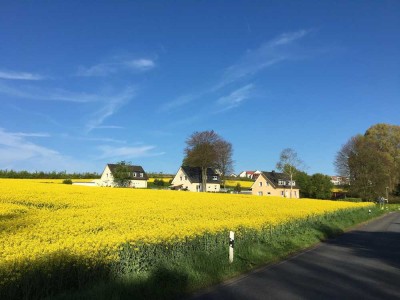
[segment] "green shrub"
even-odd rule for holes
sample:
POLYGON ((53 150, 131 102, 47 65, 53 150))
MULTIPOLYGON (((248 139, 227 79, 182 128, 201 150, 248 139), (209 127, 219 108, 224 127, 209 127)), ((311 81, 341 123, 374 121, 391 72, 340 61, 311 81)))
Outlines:
POLYGON ((64 184, 72 184, 73 183, 71 179, 65 179, 61 182, 64 184))

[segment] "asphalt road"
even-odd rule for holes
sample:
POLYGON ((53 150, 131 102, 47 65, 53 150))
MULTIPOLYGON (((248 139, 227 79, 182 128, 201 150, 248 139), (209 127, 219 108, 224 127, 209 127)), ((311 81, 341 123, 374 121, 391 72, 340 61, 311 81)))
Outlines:
POLYGON ((392 213, 329 241, 280 263, 263 268, 251 273, 217 286, 192 298, 198 300, 225 299, 386 299, 400 299, 400 212, 392 213))

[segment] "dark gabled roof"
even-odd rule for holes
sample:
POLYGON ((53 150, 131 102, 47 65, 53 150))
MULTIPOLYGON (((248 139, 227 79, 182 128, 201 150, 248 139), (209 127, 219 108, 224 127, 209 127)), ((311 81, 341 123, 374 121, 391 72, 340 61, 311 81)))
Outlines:
MULTIPOLYGON (((191 183, 201 183, 201 168, 199 167, 193 167, 181 166, 182 169, 188 177, 191 183)), ((207 183, 216 183, 220 184, 220 175, 216 173, 214 169, 210 168, 207 168, 207 183), (218 180, 212 180, 213 176, 217 176, 218 180)))
MULTIPOLYGON (((272 182, 275 187, 291 188, 290 187, 290 185, 279 185, 279 180, 282 180, 286 182, 290 181, 290 177, 286 174, 273 171, 271 172, 262 171, 262 174, 272 182)), ((300 188, 296 185, 292 187, 297 189, 300 188)))
MULTIPOLYGON (((129 167, 129 171, 133 173, 136 173, 136 176, 133 176, 133 179, 136 180, 148 180, 148 177, 142 166, 127 165, 125 166, 129 167), (140 173, 143 173, 143 177, 140 177, 140 173)), ((107 164, 112 174, 114 171, 118 165, 119 164, 107 164)))

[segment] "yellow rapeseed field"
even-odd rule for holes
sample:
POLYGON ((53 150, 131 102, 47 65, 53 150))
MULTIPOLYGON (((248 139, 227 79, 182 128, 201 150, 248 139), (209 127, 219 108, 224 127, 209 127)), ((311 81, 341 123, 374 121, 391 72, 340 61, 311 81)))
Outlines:
POLYGON ((226 180, 225 183, 228 186, 235 187, 238 183, 243 188, 249 188, 253 185, 254 181, 235 180, 226 180))
POLYGON ((82 258, 90 264, 100 261, 109 262, 118 259, 117 251, 123 243, 137 244, 172 243, 208 232, 212 233, 227 229, 233 230, 241 226, 258 229, 267 224, 274 225, 309 216, 344 209, 372 205, 368 203, 354 203, 308 200, 293 200, 275 197, 263 197, 244 195, 194 193, 178 191, 167 191, 90 187, 67 185, 51 180, 34 180, 0 179, 0 272, 13 278, 0 279, 0 284, 6 280, 18 279, 19 273, 14 270, 25 270, 36 262, 61 253, 67 253, 72 256, 82 258))

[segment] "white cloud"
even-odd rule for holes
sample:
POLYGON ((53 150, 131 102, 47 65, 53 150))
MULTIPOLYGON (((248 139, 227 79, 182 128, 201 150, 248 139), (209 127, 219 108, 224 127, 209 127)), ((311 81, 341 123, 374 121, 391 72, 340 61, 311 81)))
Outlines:
POLYGON ((276 38, 269 41, 263 44, 258 48, 253 50, 249 50, 243 57, 234 64, 230 66, 226 69, 220 82, 213 88, 216 90, 236 81, 249 77, 265 69, 281 62, 289 60, 297 56, 296 55, 291 47, 294 42, 301 39, 307 35, 310 32, 306 30, 300 30, 300 31, 282 34, 276 38))
POLYGON ((46 133, 27 133, 20 132, 16 133, 13 133, 14 136, 19 137, 50 137, 50 134, 46 133))
POLYGON ((80 103, 95 102, 103 99, 96 94, 82 93, 72 92, 67 90, 56 88, 58 89, 50 88, 41 88, 23 85, 16 88, 10 85, 5 84, 0 82, 0 94, 4 94, 13 97, 28 99, 50 101, 54 101, 73 102, 80 103))
POLYGON ((77 74, 78 76, 89 77, 98 77, 107 76, 119 72, 125 71, 136 72, 140 71, 140 72, 149 70, 154 68, 156 65, 154 61, 150 59, 146 58, 139 59, 130 60, 122 59, 115 59, 112 61, 104 63, 100 63, 93 66, 87 67, 79 67, 77 74))
POLYGON ((131 68, 139 70, 147 70, 151 69, 155 67, 155 62, 149 59, 136 59, 138 60, 129 61, 125 63, 125 65, 131 68))
POLYGON ((40 80, 44 79, 44 77, 40 75, 26 72, 22 72, 8 71, 0 70, 0 79, 17 80, 40 80))
POLYGON ((145 146, 131 147, 119 147, 103 146, 99 146, 98 149, 102 152, 98 158, 99 159, 127 159, 143 157, 156 156, 163 155, 165 152, 160 152, 156 153, 152 151, 156 148, 153 146, 143 145, 145 146))
POLYGON ((237 107, 245 100, 251 97, 251 94, 254 88, 254 84, 249 84, 236 90, 232 92, 228 95, 220 98, 217 100, 217 104, 223 109, 219 111, 225 111, 232 108, 237 107))
POLYGON ((104 128, 103 122, 108 118, 117 112, 122 106, 126 104, 133 99, 136 93, 135 89, 132 87, 127 87, 121 94, 114 95, 107 97, 107 100, 104 105, 100 109, 93 113, 89 120, 86 124, 86 131, 89 132, 93 130, 93 129, 97 129, 104 128))
MULTIPOLYGON (((211 95, 220 91, 229 85, 240 81, 247 80, 258 73, 276 64, 296 58, 297 56, 296 50, 293 46, 295 42, 305 37, 311 31, 307 30, 301 30, 294 32, 284 33, 273 39, 264 43, 257 48, 256 49, 247 51, 240 59, 225 69, 221 77, 215 85, 198 94, 186 95, 181 96, 176 99, 164 104, 160 110, 160 112, 168 111, 185 105, 207 95, 211 95)), ((240 102, 238 96, 234 94, 229 98, 232 104, 235 100, 240 102)), ((227 97, 225 101, 229 101, 227 97)), ((224 101, 221 99, 217 101, 224 101)))
POLYGON ((58 170, 81 171, 93 170, 94 168, 85 162, 75 160, 67 156, 65 156, 54 150, 31 142, 26 139, 27 137, 36 136, 36 134, 14 133, 5 131, 3 128, 0 128, 0 169, 9 169, 35 171, 35 170, 46 171, 58 170))
POLYGON ((193 101, 201 96, 201 94, 197 95, 185 95, 181 96, 176 99, 169 102, 167 102, 163 105, 161 107, 159 110, 159 112, 163 112, 172 110, 176 108, 178 108, 184 105, 193 101))

